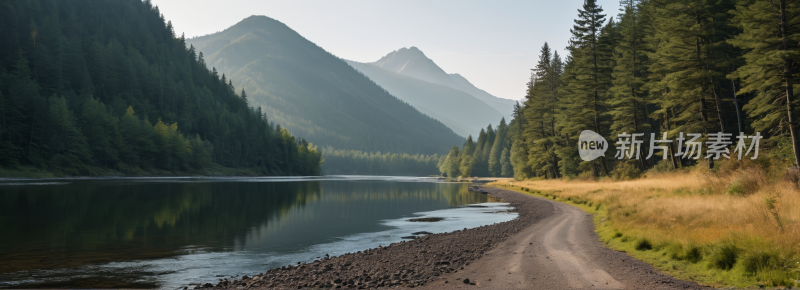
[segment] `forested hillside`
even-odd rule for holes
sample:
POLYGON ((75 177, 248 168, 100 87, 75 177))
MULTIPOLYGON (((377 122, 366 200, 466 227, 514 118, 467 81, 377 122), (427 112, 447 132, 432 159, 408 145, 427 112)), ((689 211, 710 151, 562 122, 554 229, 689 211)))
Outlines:
POLYGON ((94 175, 118 172, 125 174, 144 174, 203 173, 215 163, 226 167, 249 168, 255 173, 281 175, 315 175, 320 173, 321 153, 304 140, 295 137, 279 126, 270 124, 262 110, 248 107, 245 92, 234 88, 230 79, 208 68, 192 46, 187 48, 183 37, 175 35, 170 22, 147 0, 70 0, 35 0, 15 1, 0 1, 0 149, 0 168, 10 170, 31 166, 59 175, 94 175))
MULTIPOLYGON (((705 145, 700 160, 684 156, 676 141, 655 146, 668 146, 666 161, 660 149, 649 159, 651 132, 660 140, 665 132, 668 140, 677 140, 682 132, 703 134, 699 142, 708 142, 708 133, 729 133, 731 158, 740 132, 748 136, 761 135, 760 157, 792 165, 798 161, 797 105, 800 58, 800 3, 792 1, 741 0, 737 1, 637 0, 622 0, 622 12, 616 17, 610 16, 592 0, 586 0, 575 21, 567 56, 563 58, 546 44, 541 48, 539 62, 534 68, 524 104, 516 107, 504 141, 517 179, 540 177, 551 178, 585 176, 589 178, 602 176, 635 177, 647 170, 669 170, 706 162, 712 169, 716 163, 706 158, 705 145), (606 156, 587 162, 580 160, 577 148, 578 136, 584 130, 594 130, 611 143, 617 142, 620 133, 645 133, 639 155, 621 159, 612 157, 616 153, 613 149, 606 151, 606 156)), ((453 175, 479 175, 465 166, 476 152, 467 146, 451 150, 441 172, 453 175)), ((500 171, 489 169, 489 173, 505 175, 500 157, 500 171)))
POLYGON ((444 154, 453 144, 459 144, 463 139, 440 122, 419 112, 415 108, 393 96, 342 60, 319 47, 282 23, 265 16, 252 16, 221 32, 187 40, 206 56, 207 66, 226 73, 233 78, 235 84, 246 89, 252 105, 263 108, 272 119, 315 144, 347 150, 417 154, 444 154))

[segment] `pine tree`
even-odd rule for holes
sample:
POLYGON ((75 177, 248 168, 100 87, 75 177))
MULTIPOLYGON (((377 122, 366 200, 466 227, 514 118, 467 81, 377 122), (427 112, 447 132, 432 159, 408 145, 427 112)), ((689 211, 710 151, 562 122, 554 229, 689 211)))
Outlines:
POLYGON ((514 173, 513 168, 510 161, 510 155, 509 150, 508 148, 504 148, 501 154, 500 163, 501 168, 501 172, 500 176, 505 177, 513 177, 514 173))
POLYGON ((492 176, 500 176, 502 171, 501 160, 501 156, 502 152, 506 147, 506 142, 507 132, 508 128, 505 119, 506 118, 502 118, 500 123, 497 129, 497 132, 495 136, 495 140, 490 151, 489 159, 488 161, 489 171, 492 176))
MULTIPOLYGON (((651 56, 653 63, 650 69, 652 73, 663 76, 659 84, 652 85, 655 89, 663 91, 663 97, 657 99, 660 107, 675 112, 673 120, 676 126, 670 131, 673 136, 677 132, 698 133, 727 132, 721 94, 726 90, 721 86, 729 66, 724 58, 731 53, 731 48, 724 40, 730 32, 728 28, 730 3, 723 1, 704 0, 700 1, 681 0, 672 2, 657 8, 656 30, 657 38, 661 40, 656 51, 651 56)), ((713 160, 709 159, 709 167, 713 166, 713 160)))
POLYGON ((462 155, 467 155, 472 156, 475 150, 475 144, 471 135, 472 134, 470 134, 462 147, 462 155))
POLYGON ((440 171, 442 174, 452 178, 453 177, 457 177, 460 172, 460 167, 461 161, 460 156, 460 152, 457 146, 454 146, 444 160, 444 161, 440 166, 440 171))
MULTIPOLYGON (((642 45, 647 27, 640 12, 640 2, 636 0, 625 0, 621 2, 624 12, 621 16, 619 26, 620 40, 614 51, 615 65, 613 69, 613 86, 610 90, 611 94, 608 100, 608 104, 613 122, 611 126, 611 136, 616 136, 623 133, 643 133, 650 128, 650 124, 644 121, 647 117, 645 108, 647 100, 647 95, 643 88, 647 74, 647 52, 642 45)), ((644 147, 640 151, 639 162, 640 168, 644 169, 644 147)))
POLYGON ((797 73, 800 65, 800 6, 797 2, 752 0, 738 2, 735 12, 734 23, 742 29, 742 33, 733 38, 730 43, 745 50, 744 56, 746 63, 729 76, 743 80, 740 93, 751 93, 755 95, 754 99, 743 107, 754 120, 752 126, 757 131, 776 131, 788 127, 792 143, 795 165, 800 164, 800 141, 798 135, 794 107, 797 102, 794 87, 800 80, 797 73))
POLYGON ((462 177, 468 177, 472 176, 473 166, 474 168, 474 160, 472 156, 468 155, 462 155, 460 166, 460 173, 462 177))
POLYGON ((513 118, 510 126, 509 127, 509 135, 511 136, 512 144, 510 151, 510 162, 513 168, 514 173, 513 177, 518 180, 523 180, 535 176, 531 168, 528 164, 528 149, 523 132, 525 125, 525 120, 522 116, 523 109, 518 102, 514 105, 513 118))
MULTIPOLYGON (((570 55, 565 66, 565 72, 562 80, 565 84, 562 95, 566 99, 563 103, 563 121, 562 134, 568 137, 569 143, 575 144, 578 136, 583 130, 592 130, 603 136, 608 136, 607 131, 602 129, 608 127, 605 104, 607 87, 605 87, 608 78, 603 74, 607 72, 608 61, 602 57, 611 55, 601 50, 611 48, 600 43, 600 39, 605 23, 605 15, 601 14, 604 10, 593 0, 584 0, 583 9, 578 10, 579 14, 571 31, 572 37, 568 48, 570 55)), ((604 174, 608 174, 605 157, 601 156, 589 165, 595 176, 600 176, 595 166, 598 162, 604 174)))

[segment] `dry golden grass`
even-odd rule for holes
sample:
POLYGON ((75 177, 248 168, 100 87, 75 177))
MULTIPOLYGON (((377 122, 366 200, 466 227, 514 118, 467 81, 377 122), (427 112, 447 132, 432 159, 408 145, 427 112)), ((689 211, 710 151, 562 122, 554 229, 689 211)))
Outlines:
POLYGON ((743 250, 742 257, 749 251, 778 251, 781 259, 774 268, 789 274, 800 272, 796 265, 800 248, 800 191, 797 184, 787 174, 785 168, 773 163, 725 160, 712 174, 704 164, 679 172, 663 173, 648 173, 642 178, 634 180, 621 180, 603 179, 598 181, 558 180, 498 181, 498 185, 517 186, 559 198, 583 201, 595 205, 599 203, 607 212, 602 222, 613 230, 638 238, 646 238, 663 248, 671 245, 683 248, 690 246, 704 246, 712 249, 722 244, 732 244, 743 250))

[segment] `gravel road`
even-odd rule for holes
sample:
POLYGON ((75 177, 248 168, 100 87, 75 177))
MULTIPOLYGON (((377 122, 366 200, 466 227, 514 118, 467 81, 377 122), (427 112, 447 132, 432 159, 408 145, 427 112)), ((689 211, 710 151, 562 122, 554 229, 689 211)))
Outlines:
MULTIPOLYGON (((624 253, 609 249, 600 242, 595 232, 592 216, 577 208, 572 206, 542 198, 526 196, 534 204, 533 208, 552 207, 551 214, 519 232, 494 248, 459 272, 445 274, 435 281, 426 284, 424 289, 467 289, 475 286, 464 285, 464 278, 482 288, 493 289, 686 289, 701 288, 698 284, 677 279, 659 272, 651 266, 624 253)), ((492 195, 509 195, 507 190, 492 188, 488 190, 492 195)))
POLYGON ((659 272, 651 266, 624 253, 611 250, 598 241, 591 216, 577 208, 550 200, 503 189, 488 187, 488 193, 510 203, 520 215, 517 219, 507 222, 449 233, 429 235, 423 238, 359 252, 271 270, 249 277, 221 281, 215 285, 205 283, 204 288, 227 288, 232 289, 255 288, 286 289, 352 288, 359 289, 407 287, 421 287, 425 289, 579 289, 691 289, 702 288, 698 284, 673 278, 659 272))

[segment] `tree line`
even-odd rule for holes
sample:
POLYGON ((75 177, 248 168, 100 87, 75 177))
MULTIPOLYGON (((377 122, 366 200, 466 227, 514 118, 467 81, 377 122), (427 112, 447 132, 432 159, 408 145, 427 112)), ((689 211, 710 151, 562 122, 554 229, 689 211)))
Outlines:
POLYGON ((481 129, 476 143, 470 134, 460 150, 456 145, 451 150, 440 162, 438 167, 442 175, 450 177, 492 176, 499 177, 509 177, 513 176, 513 168, 510 161, 511 139, 510 128, 506 123, 505 118, 502 118, 496 130, 493 130, 491 124, 485 129, 481 129))
POLYGON ((438 175, 439 173, 437 166, 444 157, 437 154, 428 155, 418 154, 413 155, 405 153, 395 153, 367 152, 355 150, 346 150, 336 149, 329 146, 322 149, 325 161, 321 169, 325 175, 374 175, 397 176, 421 176, 438 175))
POLYGON ((216 164, 227 167, 250 168, 256 173, 275 175, 320 175, 321 152, 304 140, 296 137, 278 125, 269 123, 263 111, 248 106, 246 93, 242 89, 238 94, 229 78, 207 68, 202 54, 187 46, 184 37, 175 35, 172 25, 149 0, 75 1, 40 0, 0 1, 0 85, 0 167, 7 169, 32 166, 67 175, 96 175, 106 170, 114 170, 129 174, 163 172, 199 172, 216 164))
MULTIPOLYGON (((668 143, 667 157, 658 152, 654 158, 644 158, 649 151, 651 132, 660 141, 665 132, 668 139, 675 140, 682 133, 702 133, 701 143, 707 141, 708 133, 730 133, 734 145, 740 132, 751 136, 758 132, 764 137, 760 145, 771 157, 796 165, 800 156, 796 116, 798 103, 795 89, 798 83, 800 59, 800 3, 782 0, 750 0, 728 1, 706 0, 621 0, 621 12, 616 18, 607 16, 595 0, 585 0, 572 29, 567 56, 563 58, 546 43, 541 47, 538 64, 533 69, 524 102, 515 106, 506 139, 513 175, 516 179, 573 177, 583 174, 589 176, 634 175, 648 169, 668 170, 696 164, 705 159, 711 169, 714 165, 713 158, 696 160, 682 156, 676 142, 668 143), (639 156, 628 159, 608 158, 616 153, 611 149, 598 159, 587 162, 579 158, 577 147, 578 137, 583 130, 593 130, 614 144, 621 133, 645 133, 639 156)), ((480 175, 467 166, 477 158, 452 158, 465 151, 476 153, 467 143, 461 149, 453 148, 442 168, 443 174, 463 176, 480 175)), ((493 176, 507 175, 501 152, 500 168, 479 166, 471 168, 487 168, 493 176)))

